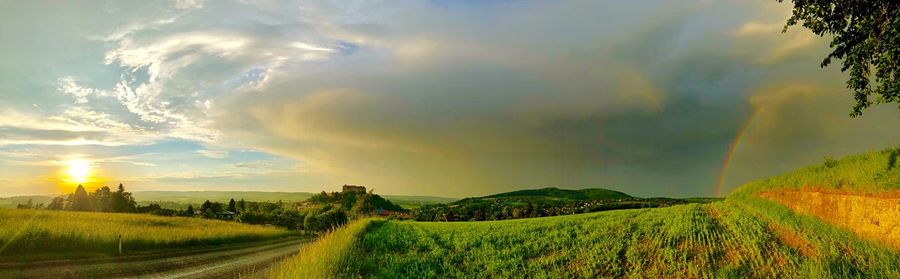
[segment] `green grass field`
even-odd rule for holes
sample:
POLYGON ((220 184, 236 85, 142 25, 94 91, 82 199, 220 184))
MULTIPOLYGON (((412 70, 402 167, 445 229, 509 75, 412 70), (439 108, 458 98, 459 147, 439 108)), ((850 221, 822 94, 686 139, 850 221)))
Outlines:
POLYGON ((118 236, 123 235, 123 253, 138 253, 152 250, 226 244, 275 238, 290 235, 291 232, 278 228, 249 225, 232 222, 176 217, 163 217, 139 214, 72 212, 37 210, 12 210, 0 209, 0 257, 15 257, 49 255, 63 256, 80 255, 114 255, 118 253, 118 236))
POLYGON ((794 173, 747 184, 723 201, 652 209, 621 210, 575 215, 502 221, 446 223, 372 220, 357 222, 322 239, 309 253, 318 257, 330 257, 334 260, 312 264, 301 255, 274 272, 273 277, 290 278, 295 274, 286 270, 305 270, 316 277, 435 278, 480 278, 491 277, 578 278, 625 277, 648 278, 670 277, 785 278, 900 278, 900 253, 876 240, 862 238, 851 232, 810 215, 797 214, 784 205, 757 197, 754 193, 781 188, 794 189, 808 188, 863 192, 886 192, 896 188, 900 173, 895 166, 898 150, 889 150, 848 157, 839 161, 828 160, 823 164, 802 169, 794 173))

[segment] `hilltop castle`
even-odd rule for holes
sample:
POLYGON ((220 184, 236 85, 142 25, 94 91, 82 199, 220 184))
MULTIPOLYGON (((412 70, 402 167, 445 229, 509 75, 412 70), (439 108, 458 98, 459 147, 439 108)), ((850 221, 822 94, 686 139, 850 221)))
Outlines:
POLYGON ((343 185, 342 190, 343 193, 356 192, 366 193, 366 189, 364 186, 350 185, 343 185))

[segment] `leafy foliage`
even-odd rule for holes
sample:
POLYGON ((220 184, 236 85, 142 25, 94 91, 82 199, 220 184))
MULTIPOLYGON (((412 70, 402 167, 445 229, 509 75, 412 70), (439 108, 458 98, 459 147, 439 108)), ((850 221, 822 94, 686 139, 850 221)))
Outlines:
POLYGON ((798 23, 820 36, 829 35, 833 36, 831 46, 833 50, 821 63, 822 67, 828 66, 835 59, 843 60, 842 71, 849 71, 850 77, 847 83, 847 88, 853 90, 856 103, 851 112, 851 116, 860 116, 864 109, 875 103, 900 103, 900 1, 892 0, 792 0, 794 6, 792 16, 788 19, 785 29, 798 23), (870 77, 874 74, 874 80, 870 77))
POLYGON ((105 186, 98 188, 93 193, 88 193, 82 185, 78 185, 73 194, 53 198, 47 208, 53 210, 93 211, 106 212, 117 212, 121 213, 128 212, 137 212, 137 206, 130 192, 126 192, 122 184, 119 185, 116 191, 112 191, 109 187, 105 186))

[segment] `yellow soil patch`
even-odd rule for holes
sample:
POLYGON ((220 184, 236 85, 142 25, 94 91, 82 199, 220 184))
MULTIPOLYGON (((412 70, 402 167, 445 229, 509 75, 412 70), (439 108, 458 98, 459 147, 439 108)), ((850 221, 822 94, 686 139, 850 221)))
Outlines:
POLYGON ((779 242, 799 252, 802 256, 810 258, 817 257, 818 253, 815 246, 806 241, 801 235, 792 230, 773 223, 769 223, 769 230, 778 238, 779 242))
POLYGON ((810 191, 781 190, 761 193, 761 197, 778 202, 787 206, 799 213, 815 215, 827 222, 849 229, 862 236, 880 241, 895 248, 900 249, 900 198, 894 198, 895 195, 886 195, 885 197, 869 195, 865 196, 861 195, 844 194, 810 191))

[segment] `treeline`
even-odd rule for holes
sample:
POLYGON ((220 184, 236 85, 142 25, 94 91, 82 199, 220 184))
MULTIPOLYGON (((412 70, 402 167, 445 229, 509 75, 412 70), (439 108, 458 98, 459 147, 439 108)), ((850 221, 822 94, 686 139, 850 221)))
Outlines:
POLYGON ((426 205, 412 211, 413 218, 418 221, 478 221, 501 220, 567 215, 618 209, 653 208, 688 203, 681 199, 658 198, 628 198, 627 199, 595 200, 559 202, 551 200, 541 201, 536 199, 516 200, 497 199, 469 200, 448 204, 426 205))
POLYGON ((104 186, 89 193, 79 184, 74 193, 53 198, 49 204, 34 204, 30 199, 27 203, 16 206, 21 209, 40 209, 150 214, 164 216, 175 216, 233 221, 251 224, 280 226, 288 229, 314 233, 324 231, 347 223, 349 219, 377 215, 388 215, 394 213, 405 213, 406 210, 371 192, 322 192, 301 203, 265 202, 257 202, 231 199, 227 204, 207 200, 198 207, 189 204, 186 209, 175 209, 164 207, 157 203, 152 203, 142 206, 136 203, 131 193, 126 191, 122 184, 114 191, 104 186))
POLYGON ((123 185, 120 183, 116 191, 112 191, 109 187, 105 186, 101 187, 90 193, 87 192, 82 185, 78 185, 74 193, 62 196, 54 197, 49 204, 45 205, 43 203, 35 205, 31 200, 24 204, 18 204, 16 208, 23 209, 39 209, 60 210, 83 211, 110 212, 137 212, 138 208, 131 193, 126 192, 123 185))

